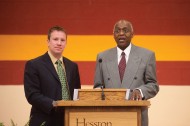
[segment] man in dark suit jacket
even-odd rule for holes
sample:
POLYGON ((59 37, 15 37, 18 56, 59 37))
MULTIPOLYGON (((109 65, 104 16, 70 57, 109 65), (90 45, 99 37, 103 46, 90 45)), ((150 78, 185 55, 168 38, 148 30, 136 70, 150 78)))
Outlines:
POLYGON ((47 52, 43 55, 36 58, 28 61, 25 66, 24 77, 24 84, 25 94, 28 101, 32 106, 31 110, 30 121, 30 126, 40 126, 44 121, 46 126, 64 126, 64 109, 62 108, 57 108, 56 105, 56 101, 58 100, 62 100, 62 88, 60 80, 57 73, 57 66, 56 61, 59 60, 62 62, 62 67, 66 74, 67 85, 67 89, 69 93, 69 97, 71 97, 67 100, 72 100, 73 96, 74 89, 78 89, 81 88, 79 73, 77 64, 62 56, 62 53, 66 45, 67 41, 67 35, 65 31, 62 27, 57 26, 53 26, 55 27, 50 28, 48 35, 48 42, 47 40, 48 48, 48 52, 47 52))
MULTIPOLYGON (((132 100, 136 100, 149 99, 153 97, 158 93, 159 89, 159 87, 157 83, 156 74, 156 66, 155 53, 149 50, 131 44, 131 41, 133 37, 133 29, 132 24, 128 21, 124 20, 120 20, 115 24, 113 34, 114 32, 114 37, 117 44, 117 47, 110 49, 98 54, 96 63, 96 67, 94 83, 94 87, 96 87, 101 84, 102 84, 107 88, 123 88, 132 89, 133 91, 130 98, 132 100), (123 72, 125 74, 121 75, 122 72, 119 71, 119 65, 122 58, 121 54, 122 54, 123 51, 125 54, 125 66, 126 66, 123 72)), ((146 108, 142 109, 142 126, 148 126, 148 110, 149 109, 146 108)))

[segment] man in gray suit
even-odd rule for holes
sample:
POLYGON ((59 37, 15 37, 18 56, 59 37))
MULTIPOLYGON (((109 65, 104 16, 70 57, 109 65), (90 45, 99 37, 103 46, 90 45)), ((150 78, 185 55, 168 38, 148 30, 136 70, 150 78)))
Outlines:
MULTIPOLYGON (((94 83, 94 88, 101 84, 106 88, 125 88, 133 90, 130 96, 130 100, 141 100, 145 99, 145 100, 149 99, 153 97, 158 93, 159 89, 159 87, 157 83, 156 72, 156 68, 155 53, 147 49, 136 46, 131 43, 134 33, 132 24, 129 21, 125 20, 119 20, 115 25, 113 30, 114 38, 117 44, 117 47, 115 47, 100 53, 97 56, 95 76, 94 83)), ((142 126, 148 126, 148 108, 143 108, 142 111, 142 126)))

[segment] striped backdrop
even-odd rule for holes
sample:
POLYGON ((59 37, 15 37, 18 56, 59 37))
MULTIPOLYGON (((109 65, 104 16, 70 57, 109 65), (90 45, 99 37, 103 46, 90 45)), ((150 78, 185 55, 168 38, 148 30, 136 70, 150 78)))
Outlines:
POLYGON ((47 40, 46 35, 49 28, 54 25, 59 25, 65 27, 69 35, 68 38, 68 43, 63 55, 78 63, 79 67, 82 84, 88 85, 92 85, 93 81, 95 66, 96 55, 101 51, 103 51, 116 45, 112 36, 113 25, 120 19, 128 19, 133 23, 135 34, 135 36, 132 42, 136 45, 144 47, 149 49, 155 51, 157 60, 157 72, 159 84, 164 85, 190 85, 190 18, 189 14, 190 10, 190 0, 123 0, 45 0, 1 0, 0 3, 0 79, 0 85, 23 85, 23 73, 25 62, 30 59, 36 57, 45 53, 47 49, 46 40, 47 40))
POLYGON ((63 26, 67 30, 68 36, 68 43, 63 55, 78 63, 82 84, 82 88, 92 88, 95 68, 95 62, 97 53, 116 46, 112 33, 115 22, 121 19, 127 19, 133 23, 135 35, 132 41, 135 45, 144 47, 156 52, 157 74, 160 87, 160 91, 156 97, 150 100, 151 104, 149 111, 149 118, 150 126, 189 126, 190 100, 190 35, 190 0, 0 0, 0 102, 0 122, 3 122, 7 126, 11 125, 10 118, 19 126, 23 126, 28 120, 31 106, 28 103, 24 95, 23 78, 24 66, 27 60, 31 59, 43 54, 47 51, 47 32, 49 28, 55 25, 63 26))

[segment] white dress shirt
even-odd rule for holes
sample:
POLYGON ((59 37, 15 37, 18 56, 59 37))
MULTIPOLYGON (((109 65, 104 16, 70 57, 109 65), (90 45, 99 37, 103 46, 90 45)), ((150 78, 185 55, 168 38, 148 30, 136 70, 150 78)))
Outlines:
MULTIPOLYGON (((131 49, 131 42, 128 47, 124 50, 122 50, 118 47, 117 46, 117 51, 118 65, 122 57, 121 54, 123 51, 125 53, 126 63, 127 64, 129 57, 129 56, 131 49)), ((142 98, 143 96, 143 94, 141 90, 142 89, 136 88, 137 89, 140 91, 142 98)))
POLYGON ((125 53, 126 63, 127 64, 129 56, 131 49, 131 42, 130 44, 124 51, 122 50, 118 47, 117 48, 117 53, 118 63, 118 65, 122 57, 121 54, 123 51, 125 53))

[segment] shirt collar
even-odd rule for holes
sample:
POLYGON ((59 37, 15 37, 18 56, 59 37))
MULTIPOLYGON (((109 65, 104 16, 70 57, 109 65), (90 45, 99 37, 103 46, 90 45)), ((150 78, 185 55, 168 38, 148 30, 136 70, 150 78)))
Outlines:
POLYGON ((59 59, 55 58, 51 53, 49 50, 48 53, 52 62, 53 62, 54 65, 56 61, 59 60, 63 63, 63 61, 62 57, 59 59))
POLYGON ((131 42, 129 45, 124 51, 122 50, 118 47, 117 48, 117 53, 118 57, 121 57, 121 53, 124 52, 127 57, 128 57, 131 50, 131 42))

